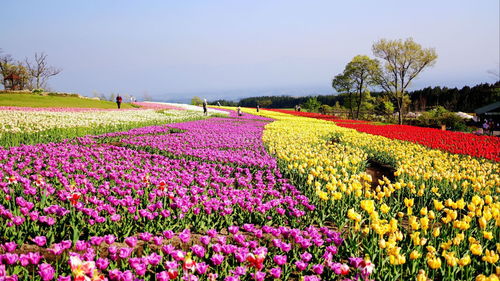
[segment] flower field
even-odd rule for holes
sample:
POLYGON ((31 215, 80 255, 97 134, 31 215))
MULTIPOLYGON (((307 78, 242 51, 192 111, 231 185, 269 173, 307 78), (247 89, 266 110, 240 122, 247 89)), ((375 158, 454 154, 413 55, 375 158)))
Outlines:
POLYGON ((500 214, 500 204, 498 196, 500 189, 499 167, 497 162, 430 149, 421 145, 358 132, 337 126, 330 122, 271 111, 262 111, 261 115, 278 120, 267 125, 263 138, 271 153, 276 156, 294 183, 302 183, 309 191, 303 190, 316 205, 322 221, 333 221, 335 225, 348 228, 350 233, 346 240, 353 255, 368 254, 377 267, 378 279, 388 275, 392 279, 425 278, 456 280, 486 280, 484 276, 491 276, 492 280, 497 280, 500 269, 498 262, 500 250, 499 238, 500 214), (395 179, 383 178, 374 185, 371 176, 365 172, 368 158, 395 167, 395 179))
MULTIPOLYGON (((229 112, 229 116, 204 119, 187 111, 168 111, 177 115, 166 115, 163 111, 135 110, 130 112, 161 115, 157 121, 170 124, 153 124, 73 138, 62 141, 0 148, 0 217, 3 223, 0 234, 0 277, 4 280, 162 280, 498 280, 500 244, 499 166, 497 162, 430 149, 422 145, 359 132, 328 121, 263 110, 258 113, 246 108, 240 118, 230 108, 216 108, 220 112, 229 112), (394 168, 393 175, 376 179, 366 172, 372 160, 394 168)), ((68 119, 86 112, 65 113, 68 119)))
POLYGON ((60 141, 66 138, 86 135, 87 134, 100 134, 109 132, 126 130, 130 128, 205 118, 199 112, 180 110, 127 109, 123 110, 68 108, 25 108, 15 107, 13 108, 0 108, 0 145, 5 146, 15 146, 21 144, 29 144, 52 141, 60 141))
POLYGON ((284 110, 273 110, 277 112, 293 114, 299 116, 309 117, 324 120, 335 122, 338 126, 355 129, 360 132, 364 132, 370 134, 383 136, 391 139, 395 139, 417 143, 432 148, 447 151, 452 153, 469 155, 489 159, 496 161, 500 161, 500 138, 492 136, 479 136, 467 133, 446 131, 431 128, 403 125, 374 125, 369 122, 360 120, 345 120, 339 119, 333 116, 314 113, 286 111, 284 110))

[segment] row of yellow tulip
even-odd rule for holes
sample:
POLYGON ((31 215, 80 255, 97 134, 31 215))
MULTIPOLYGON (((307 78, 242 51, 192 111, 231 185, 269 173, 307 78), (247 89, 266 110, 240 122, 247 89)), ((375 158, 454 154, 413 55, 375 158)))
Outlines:
POLYGON ((407 278, 416 276, 422 280, 428 277, 440 279, 472 279, 475 271, 477 280, 495 280, 500 272, 498 264, 500 251, 500 203, 499 198, 500 186, 499 165, 495 162, 430 149, 417 144, 371 135, 340 127, 331 122, 262 110, 257 114, 277 120, 267 125, 263 138, 270 152, 275 155, 297 183, 302 183, 306 193, 317 198, 322 219, 334 222, 339 227, 348 226, 354 251, 370 255, 371 260, 376 262, 380 278, 407 278), (392 165, 396 169, 393 182, 389 178, 378 179, 378 185, 373 185, 371 176, 365 172, 368 158, 392 165))

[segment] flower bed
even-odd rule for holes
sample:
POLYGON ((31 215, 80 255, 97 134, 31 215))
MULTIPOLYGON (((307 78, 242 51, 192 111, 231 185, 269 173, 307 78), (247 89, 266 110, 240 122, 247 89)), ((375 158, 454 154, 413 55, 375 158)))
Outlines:
POLYGON ((336 225, 348 227, 351 231, 345 241, 351 255, 369 255, 377 269, 375 278, 388 280, 413 278, 418 275, 419 280, 433 279, 440 280, 473 280, 477 275, 477 280, 485 280, 486 276, 493 278, 498 274, 500 224, 499 173, 500 168, 496 162, 430 149, 421 145, 358 132, 354 130, 337 126, 331 122, 263 110, 262 116, 274 118, 278 120, 267 125, 263 138, 271 153, 277 157, 283 172, 307 195, 316 206, 316 217, 310 218, 321 222, 330 221, 336 225), (367 163, 371 158, 395 168, 394 179, 380 178, 374 188, 371 176, 365 172, 367 163))
POLYGON ((32 144, 41 142, 56 141, 60 141, 66 138, 81 136, 88 134, 99 134, 116 131, 126 130, 130 128, 184 121, 199 119, 204 118, 202 113, 183 110, 170 110, 165 112, 148 109, 120 110, 103 110, 81 111, 78 109, 75 111, 69 111, 66 109, 59 111, 34 111, 29 109, 27 110, 0 110, 0 146, 14 146, 22 144, 32 144))
POLYGON ((347 120, 339 119, 334 116, 325 115, 314 113, 298 112, 282 110, 272 110, 283 113, 335 122, 338 126, 354 129, 358 131, 400 140, 418 143, 434 149, 438 149, 454 153, 467 155, 489 159, 496 161, 500 161, 500 138, 492 136, 479 136, 467 133, 448 131, 443 131, 437 129, 404 125, 374 125, 367 121, 357 120, 347 120))
POLYGON ((119 137, 118 139, 125 144, 142 147, 151 148, 161 151, 170 153, 174 155, 188 155, 200 159, 249 166, 268 167, 272 169, 276 168, 276 160, 266 153, 261 138, 265 122, 248 120, 244 122, 239 122, 234 120, 221 118, 212 118, 206 120, 180 123, 169 125, 162 128, 158 131, 159 127, 146 127, 124 133, 108 134, 104 137, 119 137), (182 133, 164 134, 173 128, 182 131, 182 133))
POLYGON ((3 271, 7 270, 6 280, 16 280, 20 277, 26 280, 108 280, 112 281, 147 280, 249 280, 296 279, 301 275, 303 280, 331 280, 335 278, 354 278, 366 281, 375 268, 373 264, 358 257, 351 257, 343 262, 338 262, 338 257, 345 247, 339 233, 325 228, 309 227, 303 230, 286 227, 257 226, 245 223, 242 227, 232 226, 219 231, 212 229, 200 234, 193 234, 188 228, 178 233, 166 230, 155 235, 146 231, 119 241, 114 235, 92 236, 87 241, 79 240, 74 243, 68 240, 53 244, 46 248, 46 236, 38 236, 32 240, 40 246, 32 246, 29 251, 25 244, 20 249, 14 241, 1 245, 6 252, 0 256, 4 262, 0 267, 3 271))
POLYGON ((340 278, 368 278, 375 267, 369 260, 349 255, 340 234, 325 227, 313 227, 306 219, 316 209, 303 194, 282 177, 276 163, 263 148, 261 137, 266 121, 213 118, 206 120, 134 129, 129 131, 94 137, 85 137, 58 143, 16 147, 0 150, 0 215, 6 226, 0 233, 2 248, 0 271, 13 280, 121 280, 169 280, 173 278, 190 280, 235 280, 271 280, 276 278, 314 280, 340 278), (175 143, 174 139, 179 139, 175 149, 168 151, 168 146, 155 148, 156 154, 150 151, 159 141, 175 143), (204 157, 209 150, 214 151, 214 157, 204 157), (156 135, 157 139, 140 139, 156 135), (248 155, 242 158, 242 151, 248 155))

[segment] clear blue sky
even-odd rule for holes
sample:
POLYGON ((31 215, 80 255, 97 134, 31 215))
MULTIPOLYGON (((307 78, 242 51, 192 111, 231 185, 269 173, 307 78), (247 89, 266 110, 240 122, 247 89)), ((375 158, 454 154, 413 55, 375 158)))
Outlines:
POLYGON ((343 70, 346 63, 358 53, 372 56, 371 45, 380 38, 394 39, 412 37, 425 47, 435 47, 439 56, 436 66, 426 71, 414 82, 413 89, 428 86, 461 86, 496 80, 487 70, 499 70, 500 54, 499 37, 500 9, 498 0, 443 0, 403 1, 399 0, 357 1, 230 0, 220 1, 130 1, 93 0, 79 1, 2 1, 0 21, 0 48, 20 60, 39 51, 47 52, 50 64, 63 68, 63 72, 48 82, 54 90, 90 94, 94 91, 108 94, 112 92, 130 93, 140 98, 145 91, 157 99, 172 99, 189 98, 197 94, 211 99, 264 94, 286 94, 331 93, 331 78, 343 70))

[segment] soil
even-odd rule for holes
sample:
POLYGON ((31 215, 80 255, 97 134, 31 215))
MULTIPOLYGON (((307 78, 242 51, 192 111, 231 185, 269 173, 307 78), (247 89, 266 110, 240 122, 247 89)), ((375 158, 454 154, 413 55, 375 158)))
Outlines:
POLYGON ((369 158, 367 167, 366 172, 368 174, 372 177, 371 187, 374 189, 379 185, 378 181, 383 179, 383 177, 385 177, 391 181, 394 184, 395 180, 394 172, 396 172, 396 169, 390 165, 384 164, 372 159, 370 159, 369 158))

